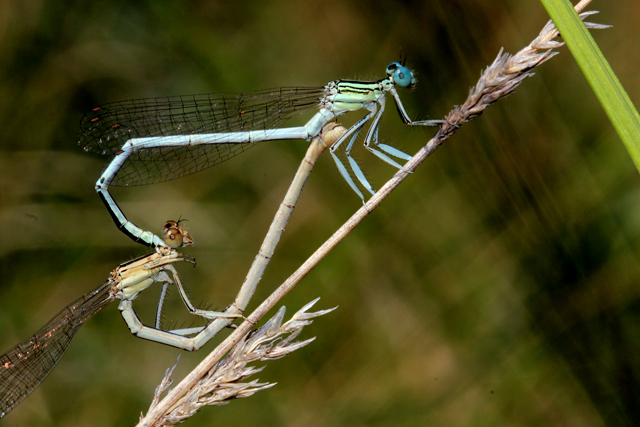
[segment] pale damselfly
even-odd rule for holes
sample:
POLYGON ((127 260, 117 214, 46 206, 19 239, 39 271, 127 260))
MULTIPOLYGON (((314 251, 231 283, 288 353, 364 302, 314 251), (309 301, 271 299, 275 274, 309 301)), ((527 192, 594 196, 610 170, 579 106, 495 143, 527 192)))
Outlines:
POLYGON ((436 126, 444 121, 438 120, 412 121, 407 114, 395 87, 411 88, 417 83, 413 73, 401 63, 393 62, 386 69, 387 78, 371 82, 344 80, 333 81, 321 88, 281 88, 242 94, 212 94, 142 99, 111 103, 95 108, 81 120, 79 144, 85 151, 113 156, 96 183, 96 189, 119 229, 135 241, 154 247, 164 244, 161 238, 148 231, 144 231, 128 220, 108 191, 109 185, 130 186, 150 184, 178 178, 216 165, 244 151, 261 141, 298 139, 307 140, 319 135, 324 125, 339 115, 352 111, 367 110, 367 114, 350 127, 347 132, 330 147, 330 152, 342 177, 364 202, 364 196, 335 152, 346 141, 345 153, 348 164, 360 184, 371 194, 376 194, 358 164, 350 155, 354 142, 365 124, 372 121, 364 139, 364 146, 377 157, 399 169, 403 168, 393 157, 406 161, 412 157, 389 145, 379 143, 378 134, 381 116, 385 108, 385 94, 392 94, 402 121, 407 125, 436 126), (319 110, 303 127, 276 128, 291 117, 313 110, 319 110))
POLYGON ((193 258, 179 253, 174 248, 191 245, 192 241, 187 231, 182 229, 176 221, 169 221, 164 225, 165 246, 159 248, 153 253, 122 264, 112 271, 109 278, 99 287, 84 295, 62 310, 30 338, 17 345, 0 357, 0 419, 12 410, 34 390, 54 368, 67 349, 82 324, 114 300, 120 300, 119 309, 131 332, 138 337, 187 350, 196 350, 203 346, 213 335, 204 327, 167 331, 160 329, 160 318, 165 294, 168 285, 175 284, 183 301, 191 313, 210 320, 219 317, 239 317, 236 315, 196 309, 187 297, 176 271, 172 264, 176 262, 189 262, 195 264, 193 258), (132 299, 154 283, 162 283, 163 287, 156 313, 155 327, 144 326, 132 307, 132 299))

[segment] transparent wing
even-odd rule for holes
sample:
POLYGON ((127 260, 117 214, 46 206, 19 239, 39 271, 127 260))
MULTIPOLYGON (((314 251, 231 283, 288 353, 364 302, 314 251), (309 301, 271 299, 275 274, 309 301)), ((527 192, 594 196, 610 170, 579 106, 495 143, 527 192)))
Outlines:
MULTIPOLYGON (((86 151, 111 156, 115 155, 130 138, 156 137, 170 141, 172 136, 240 131, 273 129, 295 115, 319 108, 320 100, 325 94, 324 88, 279 88, 243 94, 211 94, 142 99, 112 103, 94 109, 85 115, 80 124, 79 145, 86 151)), ((214 166, 250 148, 254 143, 240 144, 208 144, 192 146, 141 149, 132 153, 110 185, 124 186, 143 185, 175 179, 214 166)))
POLYGON ((17 345, 0 357, 0 418, 7 414, 31 393, 46 377, 53 369, 65 352, 80 326, 91 317, 112 301, 110 291, 113 285, 111 281, 107 281, 97 289, 83 296, 61 311, 29 339, 17 345))

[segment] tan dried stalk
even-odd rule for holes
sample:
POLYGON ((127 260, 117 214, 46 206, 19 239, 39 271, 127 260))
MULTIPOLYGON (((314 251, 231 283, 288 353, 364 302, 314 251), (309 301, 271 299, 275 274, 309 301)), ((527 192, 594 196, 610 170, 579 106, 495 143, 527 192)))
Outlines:
MULTIPOLYGON (((214 371, 219 368, 218 361, 249 333, 254 325, 285 295, 303 279, 338 243, 427 158, 465 123, 479 115, 494 102, 511 94, 527 78, 532 76, 534 69, 557 54, 551 50, 561 47, 564 43, 553 40, 560 35, 554 24, 550 20, 537 37, 526 47, 514 55, 506 54, 501 50, 494 62, 484 71, 465 102, 450 112, 434 137, 410 160, 361 208, 342 226, 295 272, 266 300, 226 339, 211 353, 179 384, 163 400, 152 407, 146 417, 140 422, 139 426, 150 426, 173 425, 166 424, 174 408, 194 394, 194 388, 198 388, 203 378, 216 378, 220 376, 214 371)), ((592 0, 583 0, 574 8, 580 13, 592 0)), ((595 29, 607 28, 609 26, 585 22, 586 28, 595 29)), ((267 386, 256 383, 247 388, 254 392, 267 386)), ((580 14, 581 19, 598 12, 593 11, 580 14)), ((233 363, 232 357, 239 353, 233 352, 227 358, 227 363, 233 363)))

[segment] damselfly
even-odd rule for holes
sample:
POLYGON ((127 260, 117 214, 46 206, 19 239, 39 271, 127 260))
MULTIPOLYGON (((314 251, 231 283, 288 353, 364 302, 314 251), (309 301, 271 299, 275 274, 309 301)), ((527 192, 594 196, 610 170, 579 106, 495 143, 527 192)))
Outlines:
POLYGON ((111 103, 94 109, 81 120, 79 144, 85 151, 113 156, 96 184, 96 189, 118 227, 133 240, 154 247, 164 244, 161 238, 148 231, 144 231, 128 220, 108 191, 109 185, 131 186, 162 182, 197 172, 225 161, 261 141, 299 139, 308 140, 319 135, 324 125, 339 115, 352 111, 367 110, 367 115, 359 120, 338 140, 329 149, 341 175, 364 202, 364 196, 335 152, 346 141, 345 153, 348 164, 359 183, 371 194, 376 194, 360 167, 350 155, 355 139, 368 121, 372 121, 364 139, 364 146, 377 157, 399 169, 403 167, 391 157, 406 161, 412 157, 399 150, 378 141, 378 131, 387 93, 392 95, 402 121, 408 125, 437 126, 442 120, 412 121, 407 114, 395 86, 411 88, 417 81, 408 68, 394 61, 386 69, 387 78, 372 82, 342 80, 334 81, 321 88, 281 88, 242 94, 214 94, 142 99, 111 103), (276 128, 293 116, 312 110, 319 110, 303 127, 276 128))
POLYGON ((152 254, 141 257, 120 265, 100 287, 84 295, 61 311, 29 339, 17 345, 0 357, 0 418, 7 414, 31 393, 46 377, 54 368, 67 349, 79 328, 83 323, 114 300, 120 300, 119 309, 131 332, 138 337, 188 350, 197 350, 213 336, 205 327, 167 331, 160 329, 160 316, 167 286, 173 283, 178 289, 179 293, 190 312, 208 319, 220 317, 239 317, 237 315, 201 310, 195 308, 185 293, 173 263, 183 261, 195 263, 192 258, 177 252, 174 248, 192 244, 191 236, 174 221, 168 221, 164 226, 165 245, 152 254), (132 300, 141 292, 156 282, 164 284, 157 310, 155 327, 149 327, 142 324, 132 307, 132 300))

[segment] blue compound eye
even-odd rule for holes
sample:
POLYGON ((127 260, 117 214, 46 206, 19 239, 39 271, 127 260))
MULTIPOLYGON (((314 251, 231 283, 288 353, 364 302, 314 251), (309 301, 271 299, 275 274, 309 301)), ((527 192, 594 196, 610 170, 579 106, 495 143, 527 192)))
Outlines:
MULTIPOLYGON (((401 87, 410 87, 415 83, 415 79, 412 72, 407 68, 397 63, 391 64, 397 66, 393 72, 393 80, 395 84, 401 87)), ((390 69, 391 65, 387 68, 390 69)))

